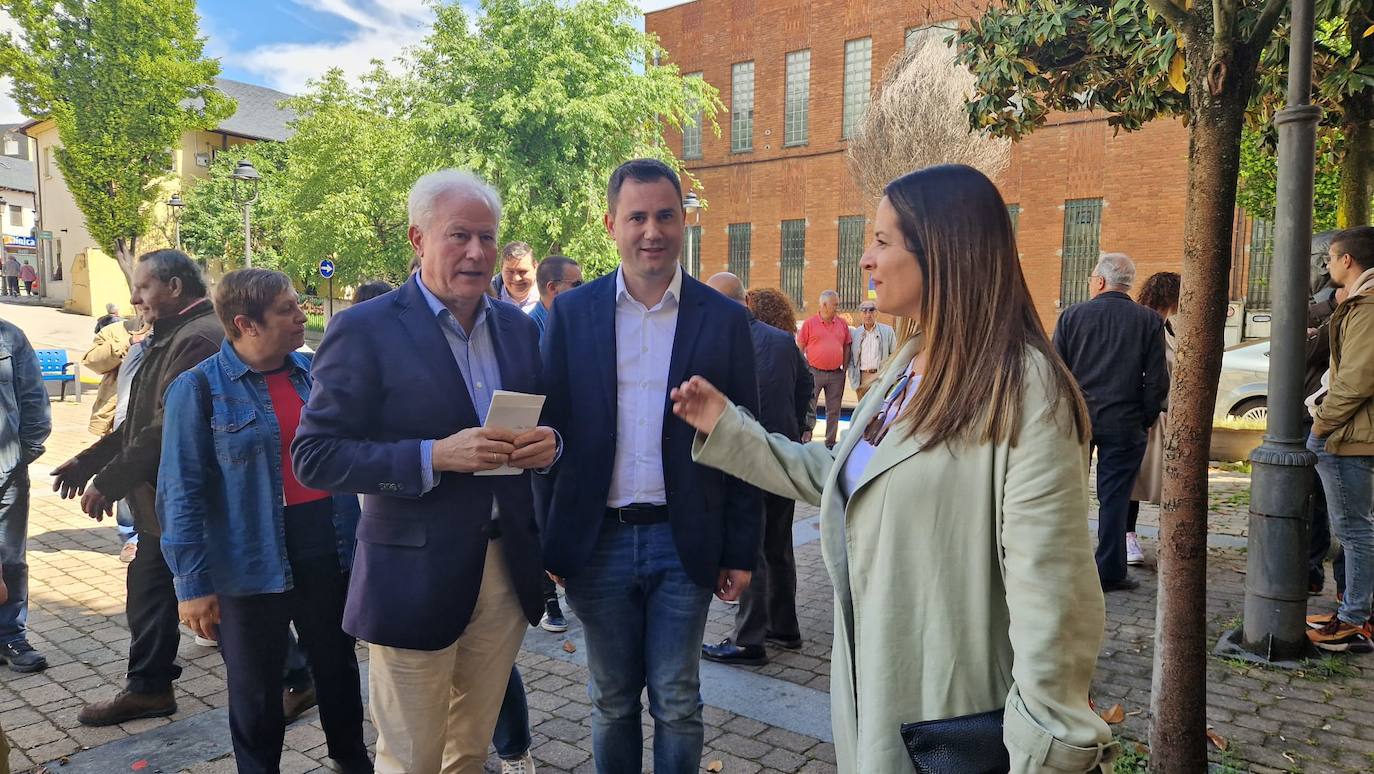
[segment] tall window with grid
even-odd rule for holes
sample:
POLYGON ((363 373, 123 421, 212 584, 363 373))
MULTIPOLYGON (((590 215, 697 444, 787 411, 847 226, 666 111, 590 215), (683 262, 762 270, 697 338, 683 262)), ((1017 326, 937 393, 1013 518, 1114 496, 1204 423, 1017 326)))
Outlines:
MULTIPOLYGON (((702 159, 702 132, 703 112, 702 107, 696 100, 689 97, 687 108, 689 117, 682 127, 682 159, 702 159)), ((704 76, 701 72, 687 74, 684 78, 700 78, 704 76)))
POLYGON ((846 42, 845 47, 844 91, 843 98, 842 139, 848 139, 852 136, 868 106, 871 90, 872 38, 866 38, 846 42))
POLYGON ((837 291, 840 297, 841 309, 852 310, 857 308, 864 295, 864 286, 860 262, 863 251, 863 237, 866 219, 862 216, 839 217, 838 228, 837 291))
POLYGON ((750 260, 751 248, 752 224, 729 224, 727 228, 728 246, 728 260, 727 271, 736 275, 747 288, 749 281, 750 260))
POLYGON ((783 221, 781 225, 781 289, 788 295, 799 310, 805 308, 804 288, 806 220, 802 219, 783 221))
POLYGON ((732 68, 731 143, 731 152, 744 152, 753 150, 754 82, 754 62, 735 63, 732 68))
POLYGON ((808 143, 810 66, 811 50, 789 52, 786 56, 785 83, 785 113, 784 146, 802 145, 808 143))
POLYGON ((1274 251, 1274 224, 1267 219, 1254 218, 1251 231, 1250 248, 1246 303, 1247 311, 1268 311, 1271 307, 1271 274, 1274 251))
POLYGON ((928 25, 909 28, 905 29, 904 45, 906 51, 910 51, 928 42, 937 41, 943 44, 959 29, 956 21, 946 21, 928 25))
POLYGON ((690 225, 685 230, 680 261, 685 272, 694 277, 698 277, 700 273, 700 253, 701 225, 690 225))
POLYGON ((1020 204, 1008 204, 1007 209, 1014 237, 1019 235, 1019 217, 1021 210, 1020 204))
POLYGON ((1060 298, 1061 306, 1065 307, 1088 299, 1088 278, 1100 256, 1100 243, 1102 199, 1079 199, 1066 201, 1064 207, 1064 228, 1061 255, 1061 283, 1060 298))

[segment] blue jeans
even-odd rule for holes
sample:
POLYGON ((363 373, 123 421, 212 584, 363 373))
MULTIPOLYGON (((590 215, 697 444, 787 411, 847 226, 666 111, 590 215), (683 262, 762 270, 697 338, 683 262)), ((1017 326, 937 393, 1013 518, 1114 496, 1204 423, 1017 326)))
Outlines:
POLYGON ((1360 626, 1369 620, 1374 599, 1374 456, 1340 456, 1325 451, 1325 439, 1309 435, 1307 448, 1318 456, 1317 470, 1323 485, 1332 532, 1343 546, 1346 560, 1346 580, 1344 597, 1338 611, 1338 617, 1347 623, 1360 626))
POLYGON ((136 530, 133 515, 125 500, 120 500, 116 507, 116 524, 121 543, 138 543, 138 534, 136 530))
POLYGON ((493 735, 493 745, 498 756, 503 760, 518 760, 531 748, 531 739, 527 699, 522 679, 517 667, 513 667, 510 676, 493 735))
POLYGON ((19 466, 13 473, 8 486, 0 500, 0 564, 3 568, 3 579, 8 589, 8 601, 0 606, 0 645, 25 639, 28 608, 28 566, 26 560, 26 545, 29 510, 30 483, 27 466, 19 466))
POLYGON ((641 694, 647 684, 650 714, 654 719, 654 771, 658 774, 689 774, 699 770, 704 735, 699 669, 700 651, 712 590, 695 585, 682 568, 669 523, 635 527, 605 520, 593 555, 580 572, 566 580, 567 599, 584 626, 590 675, 589 695, 593 704, 592 741, 596 770, 601 774, 619 774, 642 771, 641 694))

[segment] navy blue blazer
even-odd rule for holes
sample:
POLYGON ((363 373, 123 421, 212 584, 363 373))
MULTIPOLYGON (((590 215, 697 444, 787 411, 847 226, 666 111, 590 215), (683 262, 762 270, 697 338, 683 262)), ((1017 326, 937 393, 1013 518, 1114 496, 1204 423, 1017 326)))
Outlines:
MULTIPOLYGON (((544 421, 561 432, 563 454, 541 489, 548 497, 543 536, 545 567, 556 575, 574 578, 592 555, 605 515, 615 453, 617 422, 617 367, 615 329, 615 273, 557 296, 545 331, 544 370, 548 391, 544 421)), ((714 588, 720 568, 752 570, 760 546, 763 502, 759 490, 721 472, 692 462, 691 449, 695 431, 671 412, 671 402, 665 392, 662 449, 664 477, 674 542, 687 575, 698 585, 714 588)), ((684 274, 668 380, 669 391, 694 374, 703 376, 739 405, 757 414, 758 396, 753 350, 746 308, 684 274)))
MULTIPOLYGON (((451 645, 466 627, 475 605, 482 578, 493 497, 498 505, 504 557, 526 618, 534 625, 542 614, 541 565, 530 475, 483 477, 451 472, 442 473, 432 491, 421 494, 420 440, 439 439, 481 423, 445 337, 413 277, 399 289, 335 316, 314 360, 314 382, 291 453, 297 478, 311 488, 363 494, 356 549, 343 625, 348 633, 371 644, 434 651, 451 645)), ((543 393, 536 324, 513 305, 494 301, 488 317, 504 390, 543 393)))

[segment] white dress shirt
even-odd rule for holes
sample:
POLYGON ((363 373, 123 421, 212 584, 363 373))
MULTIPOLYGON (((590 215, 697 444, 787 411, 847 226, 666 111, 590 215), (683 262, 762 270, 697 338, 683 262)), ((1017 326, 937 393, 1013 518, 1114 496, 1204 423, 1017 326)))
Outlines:
POLYGON ((881 338, 879 330, 876 325, 870 332, 861 325, 858 329, 860 341, 860 350, 859 367, 861 371, 876 371, 881 365, 883 360, 881 348, 881 338))
POLYGON ((528 315, 532 314, 540 302, 540 297, 538 292, 532 288, 524 302, 519 302, 513 299, 503 284, 500 294, 500 299, 519 307, 524 313, 528 315))
POLYGON ((666 504, 662 451, 663 422, 668 390, 668 378, 677 322, 683 272, 679 265, 662 300, 652 308, 647 308, 628 293, 621 270, 616 273, 615 324, 617 370, 617 429, 614 462, 607 503, 608 507, 623 507, 632 503, 666 504))

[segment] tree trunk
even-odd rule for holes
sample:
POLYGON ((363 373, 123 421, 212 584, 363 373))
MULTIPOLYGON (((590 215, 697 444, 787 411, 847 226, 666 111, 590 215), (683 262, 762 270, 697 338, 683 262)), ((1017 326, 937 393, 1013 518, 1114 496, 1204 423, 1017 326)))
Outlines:
POLYGON ((114 257, 122 272, 131 290, 133 286, 132 275, 137 256, 137 238, 120 238, 115 241, 114 257))
MULTIPOLYGON (((1155 642, 1150 741, 1150 771, 1185 774, 1207 770, 1206 709, 1206 590, 1209 441, 1223 348, 1223 330, 1228 297, 1234 207, 1239 166, 1239 140, 1253 76, 1253 66, 1235 60, 1218 96, 1209 96, 1205 75, 1192 78, 1189 87, 1191 103, 1189 169, 1177 354, 1169 400, 1170 423, 1165 441, 1165 468, 1158 557, 1159 584, 1155 642)), ((1188 48, 1189 73, 1206 74, 1210 61, 1200 40, 1188 48)))
POLYGON ((1374 166, 1374 123, 1370 120, 1374 112, 1374 91, 1350 97, 1347 102, 1347 119, 1342 126, 1345 147, 1340 169, 1341 174, 1338 209, 1338 228, 1369 224, 1371 192, 1371 170, 1374 166), (1357 101, 1364 104, 1359 105, 1351 104, 1357 101))

